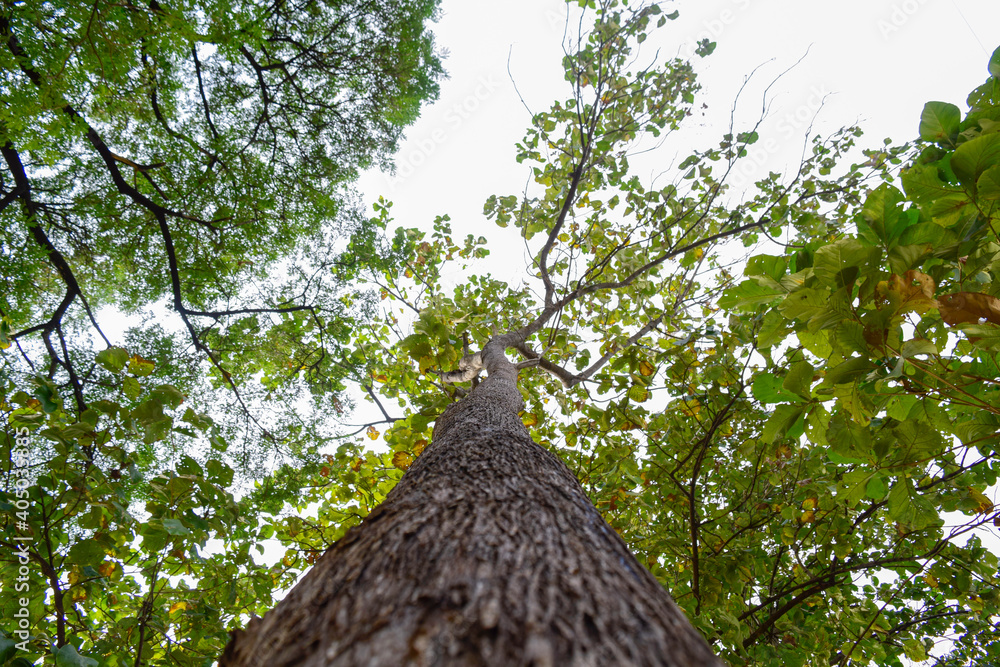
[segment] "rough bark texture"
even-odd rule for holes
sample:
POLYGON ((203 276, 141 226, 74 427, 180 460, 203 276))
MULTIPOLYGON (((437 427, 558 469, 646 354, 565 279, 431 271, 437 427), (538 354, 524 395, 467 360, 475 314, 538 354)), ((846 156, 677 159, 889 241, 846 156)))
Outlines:
POLYGON ((517 415, 523 404, 516 386, 516 370, 492 342, 481 355, 490 375, 465 400, 450 407, 437 422, 432 442, 381 505, 330 549, 274 610, 235 633, 219 666, 283 666, 518 665, 541 667, 572 665, 716 665, 720 663, 653 576, 632 555, 618 535, 600 516, 569 469, 554 455, 533 442, 517 415))

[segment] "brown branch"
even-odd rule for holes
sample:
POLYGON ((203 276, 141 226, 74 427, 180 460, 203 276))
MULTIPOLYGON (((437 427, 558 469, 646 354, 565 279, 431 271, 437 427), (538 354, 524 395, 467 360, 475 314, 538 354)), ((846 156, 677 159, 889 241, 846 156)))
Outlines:
MULTIPOLYGON (((575 199, 578 188, 590 150, 589 141, 583 148, 580 160, 572 174, 569 188, 558 216, 539 255, 539 265, 540 273, 545 289, 545 304, 550 305, 553 300, 555 289, 550 278, 547 263, 548 255, 555 243, 575 199)), ((580 127, 581 141, 584 140, 584 129, 580 127)))
POLYGON ((773 612, 744 640, 742 644, 745 649, 751 646, 757 639, 761 635, 770 629, 778 620, 804 600, 841 582, 835 579, 836 575, 830 575, 829 579, 822 581, 803 591, 773 612))
POLYGON ((529 348, 525 342, 521 342, 514 348, 519 352, 527 359, 539 367, 545 370, 561 381, 564 386, 570 388, 580 381, 577 376, 566 369, 546 359, 529 348))
POLYGON ((111 154, 112 158, 117 161, 127 165, 139 171, 143 172, 163 167, 166 163, 162 162, 147 165, 143 165, 135 162, 125 157, 112 153, 111 154))
POLYGON ((206 120, 213 137, 218 141, 219 135, 211 116, 210 109, 205 90, 201 70, 201 64, 197 52, 197 44, 192 44, 191 52, 194 64, 200 97, 202 101, 206 120))
MULTIPOLYGON (((38 213, 42 208, 31 196, 31 186, 19 154, 9 140, 0 150, 7 164, 15 183, 14 193, 21 200, 30 233, 37 245, 44 249, 50 262, 54 266, 67 287, 66 295, 47 322, 34 326, 12 335, 13 339, 38 331, 50 332, 54 330, 75 298, 81 294, 80 287, 69 263, 48 237, 42 228, 38 213)), ((1 26, 4 19, 0 19, 1 26)))
MULTIPOLYGON (((192 138, 172 128, 167 121, 161 110, 158 99, 155 75, 153 75, 152 84, 150 91, 150 101, 154 116, 158 122, 170 136, 184 141, 209 158, 208 164, 206 168, 206 172, 212 168, 216 162, 220 163, 225 168, 227 168, 225 163, 216 155, 203 147, 192 138)), ((147 64, 147 55, 144 49, 142 55, 142 61, 144 65, 147 64)))
POLYGON ((585 370, 575 376, 573 383, 567 386, 572 386, 588 379, 601 368, 618 352, 622 349, 627 349, 633 345, 644 336, 654 329, 662 322, 666 313, 664 313, 659 316, 651 320, 638 331, 630 337, 622 348, 609 351, 585 370))

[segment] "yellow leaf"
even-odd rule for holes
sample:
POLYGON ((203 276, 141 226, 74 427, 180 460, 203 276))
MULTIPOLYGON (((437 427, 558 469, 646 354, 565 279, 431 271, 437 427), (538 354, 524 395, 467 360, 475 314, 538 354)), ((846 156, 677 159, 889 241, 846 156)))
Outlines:
POLYGON ((938 588, 938 583, 935 577, 929 574, 924 574, 923 578, 926 583, 933 588, 938 588))
POLYGON ((366 434, 368 438, 372 440, 376 440, 379 436, 380 432, 372 426, 368 426, 366 430, 366 434))
POLYGON ((691 399, 683 402, 681 405, 681 411, 686 416, 695 416, 701 411, 701 403, 696 399, 691 399))
POLYGON ((630 400, 639 403, 645 402, 650 396, 649 390, 644 386, 636 384, 629 388, 627 394, 630 400))
POLYGON ((639 369, 640 375, 647 377, 652 375, 656 371, 655 366, 644 360, 640 362, 639 369))
POLYGON ((394 454, 392 460, 392 464, 396 467, 402 470, 406 470, 410 467, 414 460, 414 456, 408 452, 399 451, 394 454))
POLYGON ((811 510, 804 512, 799 518, 800 523, 811 523, 815 521, 815 512, 811 510))
POLYGON ((805 510, 814 510, 817 506, 818 503, 817 498, 813 497, 814 498, 808 498, 802 502, 802 508, 805 510))
POLYGON ((128 370, 136 376, 146 376, 152 373, 155 366, 155 362, 144 358, 137 354, 133 354, 129 359, 128 370))
POLYGON ((186 601, 178 601, 171 605, 168 612, 169 614, 173 614, 177 611, 185 610, 187 609, 187 605, 186 601))
POLYGON ((985 514, 991 512, 994 506, 993 502, 981 492, 973 487, 968 487, 969 496, 978 503, 975 512, 981 514, 985 514))
POLYGON ((97 567, 97 571, 104 577, 108 577, 112 575, 116 567, 116 563, 112 562, 105 562, 97 567))
POLYGON ((914 312, 921 313, 938 304, 934 298, 935 282, 931 276, 915 270, 909 270, 901 276, 892 273, 889 280, 880 282, 877 286, 878 294, 884 299, 891 299, 897 301, 897 312, 914 312))
POLYGON ((529 413, 523 417, 523 421, 524 425, 528 427, 533 426, 537 424, 539 420, 537 415, 533 413, 529 413))
POLYGON ((420 455, 428 444, 428 441, 425 439, 421 439, 416 441, 412 447, 412 450, 415 457, 420 455))

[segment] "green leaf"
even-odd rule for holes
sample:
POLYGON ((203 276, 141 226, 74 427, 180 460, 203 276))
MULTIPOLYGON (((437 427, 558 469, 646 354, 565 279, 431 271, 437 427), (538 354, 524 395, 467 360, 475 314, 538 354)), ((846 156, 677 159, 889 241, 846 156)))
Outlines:
POLYGON ((988 64, 988 71, 991 76, 996 79, 1000 79, 1000 46, 993 53, 988 64))
POLYGON ((913 244, 909 245, 897 245, 891 248, 888 255, 891 272, 901 276, 916 266, 918 266, 920 261, 933 252, 934 246, 930 244, 913 244))
POLYGON ((903 214, 901 207, 904 198, 903 193, 891 185, 883 183, 869 194, 858 222, 858 230, 860 235, 872 245, 882 245, 888 248, 892 246, 909 223, 909 218, 903 214))
POLYGON ((893 456, 905 461, 920 462, 940 454, 945 449, 945 442, 938 430, 925 421, 914 419, 908 419, 892 427, 892 432, 897 441, 893 456))
POLYGON ((782 385, 784 389, 806 400, 810 399, 811 393, 811 387, 815 371, 812 365, 803 360, 793 363, 788 372, 782 385))
POLYGON ((1000 200, 1000 165, 995 165, 986 169, 978 179, 976 185, 978 197, 983 200, 992 201, 1000 200))
POLYGON ((162 522, 163 527, 169 534, 174 536, 190 534, 190 530, 178 519, 163 519, 162 522))
POLYGON ((866 486, 865 495, 870 499, 877 501, 884 499, 889 490, 884 477, 880 474, 876 474, 870 478, 866 486))
POLYGON ((920 118, 919 133, 921 139, 925 141, 936 142, 950 141, 953 136, 957 134, 961 120, 961 113, 958 107, 953 104, 942 102, 927 102, 924 107, 920 118))
POLYGON ((836 385, 849 383, 871 372, 875 367, 873 363, 866 357, 852 357, 839 364, 826 373, 823 384, 828 385, 836 385))
POLYGON ((825 246, 815 252, 813 265, 814 273, 821 283, 835 289, 853 285, 864 270, 877 265, 880 255, 880 249, 864 245, 856 239, 846 238, 825 246))
POLYGON ((186 396, 175 387, 167 384, 157 386, 150 394, 151 400, 158 400, 171 409, 175 409, 185 400, 186 396))
POLYGON ((96 361, 108 370, 114 373, 119 373, 125 366, 129 358, 129 352, 123 348, 116 347, 112 347, 101 351, 96 356, 96 361))
POLYGON ((903 641, 903 648, 907 658, 915 662, 922 662, 928 659, 926 648, 922 642, 916 639, 907 639, 903 641))
POLYGON ((748 259, 744 273, 747 276, 766 276, 777 282, 781 279, 784 274, 787 267, 787 260, 781 257, 761 254, 762 255, 756 255, 748 259))
POLYGON ((215 459, 210 459, 206 462, 207 478, 211 481, 225 487, 232 483, 234 474, 234 470, 226 464, 215 459))
POLYGON ((955 174, 963 185, 974 190, 979 179, 988 169, 1000 165, 1000 134, 994 133, 975 138, 960 145, 956 150, 950 163, 955 174))
POLYGON ((900 176, 907 195, 918 204, 927 204, 947 196, 960 195, 958 190, 946 184, 940 179, 938 169, 933 165, 923 165, 904 170, 900 176))
POLYGON ((785 403, 777 406, 774 413, 769 417, 763 429, 761 437, 766 442, 773 442, 779 438, 796 439, 804 432, 804 404, 789 404, 785 403))
POLYGON ((137 399, 142 392, 140 384, 136 379, 130 376, 125 376, 122 380, 122 388, 123 392, 129 399, 137 399))
POLYGON ((13 640, 2 634, 0 634, 0 664, 5 664, 16 652, 16 644, 13 640))
POLYGON ((752 385, 752 393, 755 398, 765 404, 776 403, 801 402, 802 398, 794 392, 789 391, 784 388, 784 378, 768 373, 760 373, 754 379, 752 385))
POLYGON ((848 463, 862 463, 873 458, 871 433, 868 428, 862 426, 851 420, 846 419, 842 413, 837 413, 831 419, 827 434, 827 441, 831 447, 827 453, 828 457, 835 462, 848 463))
POLYGON ((887 502, 889 518, 913 530, 919 530, 937 524, 940 520, 932 504, 921 494, 914 489, 910 479, 905 478, 896 482, 889 493, 887 502))
POLYGON ((779 308, 782 314, 788 319, 808 321, 816 315, 825 311, 828 307, 830 299, 830 292, 826 289, 804 288, 791 293, 780 303, 779 308))
POLYGON ((868 344, 864 337, 864 329, 861 323, 854 320, 844 320, 838 326, 835 331, 835 342, 843 353, 857 352, 864 356, 869 355, 869 349, 868 344))
POLYGON ((728 310, 749 310, 758 305, 774 301, 782 296, 781 291, 762 286, 756 280, 746 280, 735 287, 727 289, 719 299, 717 304, 722 308, 728 310))
POLYGON ((1000 326, 989 324, 973 324, 969 323, 959 325, 959 327, 977 347, 987 349, 995 349, 1000 348, 1000 326))
POLYGON ((165 418, 163 411, 163 403, 161 400, 151 399, 144 402, 131 411, 130 416, 141 425, 145 425, 165 418))
POLYGON ((937 346, 930 340, 920 338, 907 341, 903 344, 901 351, 901 355, 905 358, 911 357, 917 355, 937 355, 938 351, 937 346))
POLYGON ((99 663, 99 661, 80 655, 72 644, 66 644, 55 651, 56 667, 96 667, 99 663))
POLYGON ((82 565, 95 565, 100 563, 104 560, 105 554, 105 548, 99 541, 92 539, 87 539, 76 543, 70 549, 68 557, 70 562, 82 565))
POLYGON ((139 532, 143 539, 142 543, 144 548, 152 552, 157 552, 161 550, 165 547, 170 536, 163 527, 161 522, 156 520, 149 520, 140 527, 139 532))
POLYGON ((874 474, 867 470, 863 469, 857 469, 849 472, 843 475, 842 482, 842 486, 847 506, 853 508, 866 495, 868 485, 874 474))

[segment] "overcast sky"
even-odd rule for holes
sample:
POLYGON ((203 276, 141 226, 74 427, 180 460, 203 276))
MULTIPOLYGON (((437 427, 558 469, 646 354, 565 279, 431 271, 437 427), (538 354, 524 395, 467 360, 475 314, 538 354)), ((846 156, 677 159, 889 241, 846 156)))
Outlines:
MULTIPOLYGON (((689 146, 710 147, 725 133, 730 110, 739 87, 755 67, 762 66, 744 97, 738 116, 749 126, 759 113, 762 88, 805 55, 805 59, 773 87, 769 121, 761 140, 773 139, 765 168, 779 170, 800 155, 805 129, 825 98, 813 130, 826 133, 859 122, 867 133, 863 145, 877 145, 888 136, 899 142, 915 138, 921 109, 927 100, 949 101, 962 107, 969 91, 986 79, 988 57, 1000 43, 1000 2, 993 0, 843 0, 834 3, 791 0, 691 0, 660 5, 667 11, 679 10, 681 16, 661 29, 655 41, 665 55, 690 54, 699 38, 708 37, 719 44, 714 54, 695 63, 703 88, 696 113, 680 131, 689 146)), ((442 83, 440 100, 426 109, 397 154, 397 176, 368 172, 359 184, 369 204, 380 195, 394 201, 395 224, 428 228, 436 215, 450 213, 457 234, 485 234, 499 245, 503 235, 482 217, 482 205, 488 195, 522 192, 527 179, 527 167, 514 162, 514 149, 531 117, 515 93, 515 85, 532 111, 543 111, 555 100, 570 96, 560 65, 566 4, 552 0, 444 0, 441 19, 434 27, 438 45, 450 53, 445 62, 450 78, 442 83)), ((659 172, 686 157, 675 143, 651 159, 659 172)), ((507 252, 500 258, 496 252, 486 268, 495 272, 514 267, 507 252)), ((639 176, 652 177, 651 165, 639 176)))

